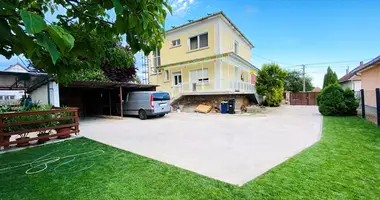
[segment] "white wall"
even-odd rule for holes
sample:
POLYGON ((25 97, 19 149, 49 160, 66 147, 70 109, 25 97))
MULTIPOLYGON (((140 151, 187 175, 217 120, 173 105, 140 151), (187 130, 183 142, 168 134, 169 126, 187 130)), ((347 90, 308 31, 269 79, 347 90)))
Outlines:
POLYGON ((342 88, 344 89, 348 88, 355 91, 360 91, 361 89, 361 81, 355 80, 357 81, 347 81, 343 83, 341 83, 342 88))
MULTIPOLYGON (((42 105, 44 105, 49 104, 48 91, 48 86, 49 85, 45 84, 43 85, 32 92, 30 93, 30 97, 31 97, 33 102, 38 102, 42 105)), ((50 104, 56 107, 59 107, 59 85, 55 82, 53 81, 49 83, 50 97, 50 104)))

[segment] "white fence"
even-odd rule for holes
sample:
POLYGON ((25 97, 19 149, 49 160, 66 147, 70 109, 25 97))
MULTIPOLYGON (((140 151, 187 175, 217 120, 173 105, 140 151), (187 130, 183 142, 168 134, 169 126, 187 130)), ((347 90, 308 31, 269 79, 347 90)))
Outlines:
POLYGON ((171 94, 171 99, 175 99, 179 97, 184 94, 194 94, 211 93, 209 94, 215 93, 219 93, 223 92, 232 93, 236 92, 247 93, 256 93, 255 85, 247 82, 232 80, 222 80, 221 79, 219 87, 218 85, 217 87, 213 81, 206 81, 202 83, 194 83, 184 82, 179 85, 175 86, 172 87, 171 94))

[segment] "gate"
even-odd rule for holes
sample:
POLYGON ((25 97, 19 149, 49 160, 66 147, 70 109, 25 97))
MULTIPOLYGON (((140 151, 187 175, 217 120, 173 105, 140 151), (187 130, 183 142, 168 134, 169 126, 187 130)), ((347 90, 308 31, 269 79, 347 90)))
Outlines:
POLYGON ((317 105, 317 97, 319 93, 320 92, 297 92, 295 93, 291 92, 290 95, 290 105, 317 105))

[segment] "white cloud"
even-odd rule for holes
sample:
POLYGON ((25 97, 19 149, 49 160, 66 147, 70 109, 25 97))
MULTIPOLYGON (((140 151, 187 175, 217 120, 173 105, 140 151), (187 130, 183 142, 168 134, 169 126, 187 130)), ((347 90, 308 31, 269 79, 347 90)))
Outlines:
POLYGON ((189 8, 194 2, 194 0, 173 0, 173 1, 170 5, 172 6, 173 10, 173 15, 185 15, 189 8))

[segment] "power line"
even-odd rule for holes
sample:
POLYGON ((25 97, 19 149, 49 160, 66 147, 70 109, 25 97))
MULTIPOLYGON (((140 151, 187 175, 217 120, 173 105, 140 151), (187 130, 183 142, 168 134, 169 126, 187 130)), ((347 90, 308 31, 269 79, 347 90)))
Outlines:
POLYGON ((373 58, 368 58, 370 59, 353 60, 339 61, 322 62, 318 63, 313 63, 303 64, 288 66, 289 67, 299 66, 308 65, 316 65, 331 64, 346 63, 358 62, 366 60, 370 60, 373 58))
POLYGON ((251 53, 253 55, 266 60, 277 63, 287 65, 292 65, 292 64, 281 62, 268 58, 258 55, 257 54, 251 53))

